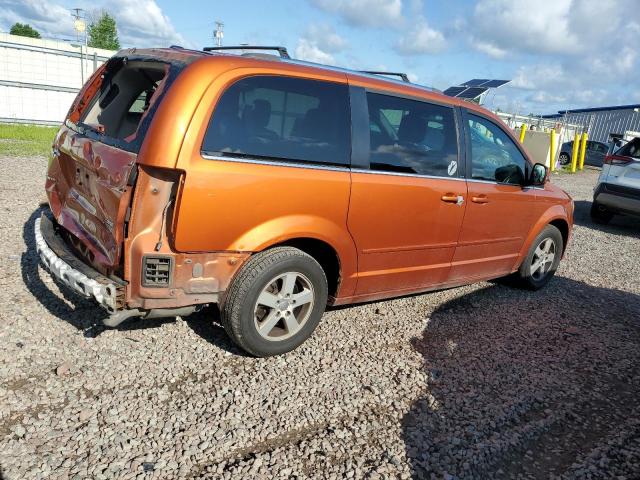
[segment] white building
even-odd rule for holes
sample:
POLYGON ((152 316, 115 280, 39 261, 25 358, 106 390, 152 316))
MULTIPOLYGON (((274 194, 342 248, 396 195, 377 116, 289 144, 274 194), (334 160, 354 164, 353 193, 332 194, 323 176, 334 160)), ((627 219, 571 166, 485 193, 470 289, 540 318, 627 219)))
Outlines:
POLYGON ((77 45, 62 41, 36 39, 0 33, 0 122, 59 124, 64 118, 73 100, 81 87, 94 70, 116 52, 112 51, 77 45))

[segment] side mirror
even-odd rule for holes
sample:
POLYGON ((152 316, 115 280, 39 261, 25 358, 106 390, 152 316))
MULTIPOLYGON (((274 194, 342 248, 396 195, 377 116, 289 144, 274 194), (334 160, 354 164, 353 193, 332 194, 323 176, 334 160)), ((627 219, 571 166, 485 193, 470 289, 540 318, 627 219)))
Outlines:
POLYGON ((529 181, 529 185, 534 186, 541 186, 545 183, 547 175, 547 167, 540 163, 536 163, 533 167, 531 173, 529 181))

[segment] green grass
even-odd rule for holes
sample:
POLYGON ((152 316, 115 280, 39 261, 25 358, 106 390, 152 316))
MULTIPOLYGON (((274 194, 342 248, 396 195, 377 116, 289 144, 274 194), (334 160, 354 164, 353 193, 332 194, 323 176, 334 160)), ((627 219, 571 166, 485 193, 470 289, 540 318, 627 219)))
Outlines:
POLYGON ((31 125, 5 124, 0 124, 0 155, 28 157, 39 156, 48 157, 51 152, 51 146, 59 127, 54 127, 31 125))

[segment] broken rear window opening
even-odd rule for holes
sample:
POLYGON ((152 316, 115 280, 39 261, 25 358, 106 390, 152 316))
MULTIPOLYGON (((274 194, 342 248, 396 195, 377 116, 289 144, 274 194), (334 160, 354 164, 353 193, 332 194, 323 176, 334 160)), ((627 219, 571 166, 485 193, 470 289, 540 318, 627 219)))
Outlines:
POLYGON ((155 111, 168 88, 183 68, 184 64, 168 63, 143 58, 131 59, 124 57, 114 57, 108 62, 102 75, 93 80, 98 84, 92 89, 96 91, 84 110, 79 112, 79 120, 75 125, 69 118, 66 123, 69 127, 90 138, 134 153, 138 152, 155 111))

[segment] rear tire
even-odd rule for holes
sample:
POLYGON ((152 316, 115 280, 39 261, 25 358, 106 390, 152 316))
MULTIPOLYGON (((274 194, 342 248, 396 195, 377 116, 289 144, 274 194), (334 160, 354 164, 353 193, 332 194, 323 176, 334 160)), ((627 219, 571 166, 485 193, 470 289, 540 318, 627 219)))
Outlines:
POLYGON ((568 154, 563 152, 563 153, 560 154, 559 159, 560 164, 564 166, 564 165, 568 165, 570 162, 570 158, 568 154))
POLYGON ((558 267, 563 252, 564 244, 562 235, 558 228, 552 225, 547 225, 532 243, 529 251, 518 271, 514 276, 519 286, 532 290, 537 290, 545 286, 551 279, 554 275, 558 267))
POLYGON ((593 202, 590 211, 590 215, 592 219, 595 223, 604 225, 608 224, 611 220, 613 218, 614 214, 601 205, 594 201, 593 202))
POLYGON ((232 281, 229 287, 221 309, 221 317, 224 328, 237 345, 254 356, 264 357, 282 354, 294 350, 312 334, 319 322, 325 309, 328 295, 327 279, 322 268, 314 258, 298 249, 290 247, 277 247, 256 254, 249 259, 232 281))

